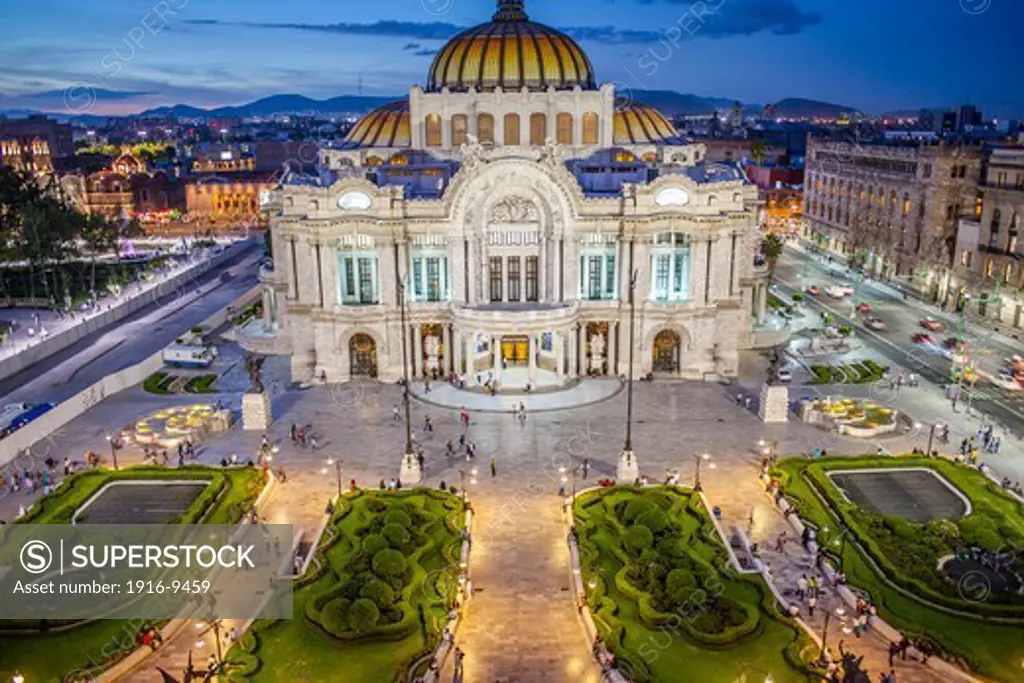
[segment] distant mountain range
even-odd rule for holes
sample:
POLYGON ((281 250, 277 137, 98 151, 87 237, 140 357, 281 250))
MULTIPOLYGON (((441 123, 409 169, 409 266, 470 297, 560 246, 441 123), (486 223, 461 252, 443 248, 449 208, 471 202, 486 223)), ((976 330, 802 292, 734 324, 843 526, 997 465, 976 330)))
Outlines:
MULTIPOLYGON (((332 114, 365 112, 401 97, 344 95, 323 100, 319 100, 296 94, 280 94, 262 98, 246 104, 205 109, 185 104, 160 107, 139 112, 138 116, 167 116, 205 118, 240 118, 289 114, 332 114)), ((625 90, 620 93, 620 98, 644 103, 657 109, 667 116, 705 115, 732 108, 736 101, 728 98, 708 97, 665 90, 625 90)), ((857 109, 849 106, 800 98, 787 98, 775 103, 777 116, 787 118, 821 117, 832 118, 843 112, 852 113, 857 109)), ((0 110, 0 116, 21 117, 34 113, 47 113, 24 109, 0 110)), ((740 104, 743 114, 759 114, 763 109, 763 104, 740 104)), ((67 112, 54 111, 51 115, 61 119, 90 119, 107 117, 69 116, 67 112)))

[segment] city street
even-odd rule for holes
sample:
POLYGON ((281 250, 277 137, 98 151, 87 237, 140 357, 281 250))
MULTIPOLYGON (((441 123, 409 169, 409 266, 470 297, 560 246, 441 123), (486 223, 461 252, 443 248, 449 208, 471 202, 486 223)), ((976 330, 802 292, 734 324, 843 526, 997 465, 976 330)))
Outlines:
POLYGON ((0 382, 0 404, 19 402, 62 402, 107 375, 137 363, 165 347, 186 331, 232 302, 256 284, 258 263, 263 257, 263 245, 253 245, 237 255, 222 267, 209 271, 185 287, 168 290, 159 300, 126 318, 116 325, 97 332, 15 375, 0 382))
MULTIPOLYGON (((816 312, 825 311, 838 317, 840 324, 852 324, 865 348, 886 359, 894 368, 916 373, 943 391, 951 382, 951 361, 942 355, 940 347, 943 340, 954 336, 966 340, 969 358, 984 373, 997 374, 1003 360, 1024 350, 1021 342, 974 323, 962 321, 957 315, 944 312, 937 307, 913 298, 906 299, 891 285, 870 280, 857 284, 839 261, 830 264, 818 255, 810 255, 789 243, 776 269, 776 280, 779 293, 787 299, 796 291, 802 291, 813 285, 822 289, 819 295, 805 294, 804 307, 816 312), (873 309, 869 315, 880 317, 887 327, 879 332, 864 326, 866 315, 853 313, 853 297, 848 296, 841 301, 826 294, 826 287, 833 285, 856 287, 856 303, 867 302, 873 309), (944 328, 941 332, 927 332, 918 322, 927 315, 940 321, 944 328), (918 333, 929 333, 935 344, 915 343, 911 337, 918 333)), ((1024 435, 1024 391, 1013 391, 1001 388, 981 378, 975 389, 964 393, 961 404, 970 403, 972 411, 986 415, 1019 437, 1024 435)))

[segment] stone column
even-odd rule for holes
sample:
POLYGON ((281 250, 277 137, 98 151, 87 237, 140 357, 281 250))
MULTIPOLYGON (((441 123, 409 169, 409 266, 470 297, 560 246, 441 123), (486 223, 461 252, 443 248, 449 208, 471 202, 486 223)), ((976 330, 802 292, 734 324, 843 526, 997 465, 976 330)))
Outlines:
POLYGON ((552 344, 556 357, 556 376, 558 384, 562 384, 564 380, 565 365, 564 360, 564 354, 563 333, 559 332, 552 332, 552 344))
POLYGON ((767 301, 767 285, 761 283, 758 287, 756 318, 758 325, 764 325, 765 320, 767 301))
POLYGON ((708 239, 702 236, 693 239, 691 243, 691 271, 690 275, 691 279, 690 288, 692 300, 699 306, 704 306, 708 295, 707 288, 707 249, 708 239))
POLYGON ((265 330, 269 330, 271 327, 271 293, 270 288, 265 286, 262 292, 262 302, 263 306, 262 319, 263 326, 265 330))
POLYGON ((476 374, 475 333, 469 332, 464 336, 465 352, 465 364, 468 383, 472 384, 476 384, 476 374))
POLYGON ((582 323, 580 328, 577 331, 577 374, 582 377, 586 375, 586 323, 582 323))
POLYGON ((493 375, 495 380, 500 382, 502 366, 501 351, 501 337, 491 337, 492 352, 493 360, 493 375))
POLYGON ((539 302, 544 302, 549 300, 548 294, 547 267, 547 240, 546 236, 542 235, 540 244, 538 270, 538 298, 539 302))
POLYGON ((539 348, 539 344, 537 344, 537 338, 532 332, 528 337, 528 380, 531 386, 535 386, 536 380, 536 354, 539 348))
POLYGON ((423 359, 422 336, 422 324, 414 324, 412 327, 414 336, 412 348, 413 348, 413 361, 410 365, 410 378, 416 377, 422 374, 423 359))
POLYGON ((441 367, 441 374, 442 376, 452 371, 453 364, 452 363, 453 351, 451 341, 451 332, 448 323, 442 324, 442 338, 444 358, 441 367))
POLYGON ((619 364, 621 356, 621 324, 617 321, 611 322, 613 332, 610 333, 609 348, 614 341, 614 352, 609 352, 608 372, 609 376, 619 376, 619 364))

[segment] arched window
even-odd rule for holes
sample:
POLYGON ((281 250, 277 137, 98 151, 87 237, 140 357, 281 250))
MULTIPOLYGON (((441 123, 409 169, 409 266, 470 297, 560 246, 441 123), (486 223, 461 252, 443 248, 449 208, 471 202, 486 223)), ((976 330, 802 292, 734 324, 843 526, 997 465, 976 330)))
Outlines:
POLYGON ((599 120, 597 114, 593 112, 587 112, 583 114, 582 123, 582 144, 589 145, 598 144, 598 124, 599 120))
POLYGON ((545 114, 541 113, 533 113, 530 117, 530 145, 542 146, 547 143, 547 118, 545 114))
POLYGON ((441 116, 436 114, 428 114, 425 118, 425 144, 429 147, 439 147, 442 143, 442 139, 441 116))
POLYGON ((466 115, 462 114, 457 114, 451 117, 451 146, 457 146, 467 143, 468 121, 466 115))
POLYGON ((993 211, 990 229, 991 233, 998 233, 1000 229, 1001 219, 1001 210, 997 208, 993 211))
POLYGON ((642 155, 642 160, 646 163, 657 163, 657 154, 653 152, 649 152, 642 155))
POLYGON ((408 159, 402 154, 394 154, 389 160, 389 164, 393 166, 404 166, 408 164, 408 159))
POLYGON ((504 145, 520 145, 520 118, 518 114, 513 113, 505 114, 504 121, 504 145))
POLYGON ((636 161, 635 155, 627 150, 620 149, 616 152, 615 157, 615 161, 619 163, 631 163, 636 161))
POLYGON ((897 194, 894 190, 890 192, 889 205, 889 209, 890 215, 893 211, 897 203, 897 194))
POLYGON ((477 125, 477 135, 479 143, 494 143, 494 118, 491 114, 485 113, 478 114, 477 125))
POLYGON ((709 195, 708 200, 708 206, 716 206, 718 201, 716 195, 709 195))
POLYGON ((376 156, 368 156, 365 162, 365 166, 378 167, 383 165, 383 161, 380 157, 376 156))
POLYGON ((556 140, 558 144, 573 145, 573 119, 572 114, 563 112, 558 114, 556 118, 556 140))
POLYGON ((1001 275, 1000 279, 1003 284, 1007 283, 1011 281, 1013 270, 1013 264, 1010 262, 1006 262, 1003 266, 1001 275))
POLYGON ((903 202, 901 214, 905 217, 909 215, 911 208, 911 201, 909 195, 905 193, 903 197, 903 202))

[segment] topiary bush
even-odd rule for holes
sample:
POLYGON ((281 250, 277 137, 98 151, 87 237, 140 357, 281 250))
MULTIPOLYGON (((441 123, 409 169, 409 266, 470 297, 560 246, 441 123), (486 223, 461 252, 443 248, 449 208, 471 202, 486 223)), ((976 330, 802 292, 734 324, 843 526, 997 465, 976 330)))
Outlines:
POLYGON ((348 624, 352 630, 358 633, 364 633, 377 625, 380 619, 380 611, 375 603, 371 600, 367 598, 360 598, 351 603, 348 609, 348 624))
POLYGON ((650 548, 653 542, 654 536, 650 529, 645 526, 634 524, 628 528, 624 538, 624 543, 628 551, 635 557, 640 555, 644 549, 650 548))
POLYGON ((389 608, 395 603, 395 592, 388 584, 378 579, 372 579, 361 588, 359 593, 360 597, 367 598, 371 600, 382 610, 389 608))
POLYGON ((380 534, 368 534, 361 540, 361 550, 371 558, 378 552, 390 547, 387 539, 380 534))
POLYGON ((408 568, 406 559, 399 551, 392 549, 385 549, 379 551, 373 556, 371 564, 373 572, 381 578, 390 579, 403 576, 408 568))
POLYGON ((411 527, 413 523, 409 514, 402 510, 389 510, 384 517, 384 521, 386 525, 395 524, 407 529, 411 527))
POLYGON ((395 549, 400 550, 404 548, 410 543, 411 537, 409 531, 406 530, 406 527, 396 523, 387 523, 382 530, 382 535, 390 546, 395 549))

